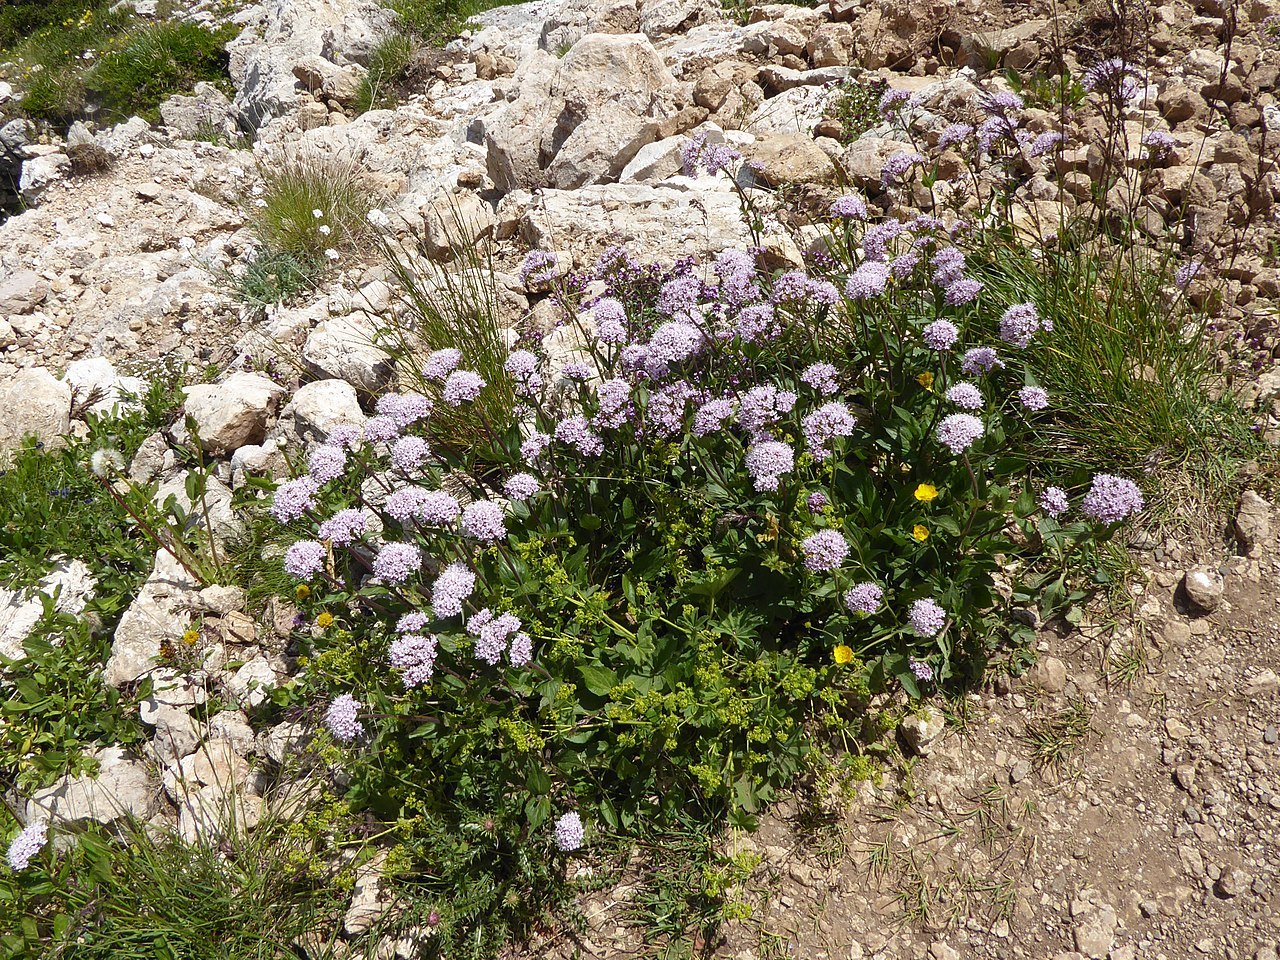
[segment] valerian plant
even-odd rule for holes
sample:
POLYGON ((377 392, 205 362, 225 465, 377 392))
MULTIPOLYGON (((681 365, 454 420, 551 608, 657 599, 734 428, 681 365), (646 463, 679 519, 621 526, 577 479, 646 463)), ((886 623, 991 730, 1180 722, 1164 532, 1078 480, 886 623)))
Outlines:
MULTIPOLYGON (((527 887, 598 829, 621 830, 698 805, 745 823, 821 749, 858 725, 873 695, 901 690, 914 699, 938 684, 979 673, 992 649, 1025 629, 1010 614, 1012 558, 1028 544, 1103 537, 1143 505, 1132 481, 1099 474, 1074 509, 1081 522, 1060 524, 1073 499, 1063 487, 1034 487, 1015 448, 1053 398, 1013 368, 1046 327, 1034 304, 987 304, 950 227, 932 216, 867 226, 864 198, 849 195, 835 204, 828 273, 762 274, 753 251, 726 251, 710 262, 642 266, 621 249, 609 250, 589 275, 563 277, 550 254, 531 254, 521 274, 561 306, 565 326, 539 350, 513 349, 489 379, 465 342, 433 350, 420 365, 418 389, 381 396, 368 422, 337 427, 308 454, 305 472, 277 488, 271 512, 296 538, 282 560, 305 600, 299 633, 308 653, 302 678, 284 697, 317 705, 351 783, 351 801, 386 823, 428 878, 461 861, 486 878, 483 895, 456 896, 433 915, 443 943, 471 928, 483 912, 533 894, 527 887), (484 402, 485 394, 515 397, 509 408, 484 402)), ((1028 603, 1036 591, 1021 583, 1015 596, 1028 603)))

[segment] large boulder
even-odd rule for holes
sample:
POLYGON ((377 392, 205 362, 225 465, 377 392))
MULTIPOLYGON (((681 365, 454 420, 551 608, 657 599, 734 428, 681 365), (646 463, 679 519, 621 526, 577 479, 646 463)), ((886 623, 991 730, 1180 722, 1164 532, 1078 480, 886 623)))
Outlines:
POLYGON ((198 439, 203 448, 215 454, 231 452, 243 445, 261 442, 265 435, 269 418, 275 412, 285 391, 268 377, 258 373, 239 372, 216 384, 201 384, 184 388, 186 413, 195 423, 198 439))
POLYGON ((293 66, 309 57, 322 57, 344 67, 347 61, 364 63, 379 39, 389 28, 393 15, 373 0, 268 0, 249 9, 259 15, 240 36, 226 45, 230 60, 229 71, 236 88, 235 102, 243 128, 254 131, 276 118, 292 114, 300 101, 293 66))
POLYGON ((569 0, 553 9, 542 25, 539 41, 539 48, 555 55, 566 51, 583 36, 590 34, 624 34, 640 32, 640 14, 637 0, 569 0))
POLYGON ((614 35, 592 34, 580 38, 561 60, 541 50, 524 63, 514 79, 515 99, 481 122, 490 178, 500 191, 546 187, 569 189, 614 180, 643 146, 677 130, 671 129, 679 112, 679 86, 647 38, 637 34, 614 35))
POLYGON ((70 362, 62 380, 72 388, 77 404, 93 414, 105 415, 137 408, 138 404, 133 398, 142 397, 147 391, 147 382, 137 377, 120 375, 113 364, 104 357, 95 357, 70 362))
POLYGON ((70 386, 58 380, 45 368, 28 368, 0 382, 0 410, 4 410, 4 416, 0 418, 0 463, 6 453, 17 448, 26 437, 33 437, 39 442, 52 445, 60 442, 69 429, 72 394, 70 386))
POLYGON ((298 388, 281 413, 279 431, 283 436, 301 439, 324 440, 335 427, 346 424, 362 426, 366 418, 360 406, 356 389, 350 383, 340 379, 325 379, 305 384, 298 388))
POLYGON ((573 191, 546 190, 525 210, 519 226, 528 244, 542 250, 570 250, 576 263, 590 262, 611 245, 621 243, 646 260, 669 262, 682 255, 704 257, 731 248, 746 248, 752 241, 737 198, 727 180, 707 178, 694 180, 680 175, 653 186, 645 184, 616 184, 596 185, 573 191))
POLYGON ((199 583, 168 551, 162 550, 157 554, 153 570, 137 597, 123 615, 116 630, 111 651, 104 673, 104 682, 117 687, 141 679, 157 667, 156 661, 165 643, 177 645, 190 623, 191 610, 198 604, 199 583))
POLYGON ((49 819, 56 823, 79 824, 92 822, 109 825, 126 818, 146 822, 159 809, 160 791, 148 775, 145 763, 129 758, 118 746, 101 749, 95 756, 98 767, 96 776, 85 775, 64 777, 49 787, 36 791, 27 805, 26 820, 49 819))
POLYGON ((218 136, 233 140, 239 136, 238 110, 228 97, 214 85, 201 81, 195 85, 192 95, 174 95, 160 105, 159 110, 162 122, 172 136, 181 139, 208 139, 218 136))
POLYGON ((379 391, 389 382, 393 369, 392 359, 388 353, 377 345, 378 328, 363 314, 357 312, 344 317, 334 317, 321 322, 307 338, 302 354, 305 361, 318 375, 345 380, 359 389, 371 393, 379 391))

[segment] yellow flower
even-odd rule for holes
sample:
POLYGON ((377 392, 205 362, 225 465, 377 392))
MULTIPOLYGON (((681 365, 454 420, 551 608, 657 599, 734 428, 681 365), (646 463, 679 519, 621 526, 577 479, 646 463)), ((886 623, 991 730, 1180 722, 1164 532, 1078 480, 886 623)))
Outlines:
POLYGON ((190 646, 194 645, 199 640, 199 632, 193 628, 189 628, 182 636, 182 640, 185 645, 190 646))
POLYGON ((930 372, 923 372, 917 376, 916 380, 921 387, 931 391, 934 383, 934 375, 930 372))
POLYGON ((298 600, 305 600, 309 598, 311 594, 311 588, 306 584, 299 584, 295 590, 295 595, 298 600))
POLYGON ((917 541, 924 542, 930 535, 929 530, 924 526, 920 524, 916 524, 913 528, 912 535, 917 541))
POLYGON ((931 484, 925 483, 920 483, 916 489, 914 495, 917 500, 923 503, 929 503, 938 497, 938 491, 936 487, 931 484))
POLYGON ((316 625, 321 629, 326 629, 334 623, 334 618, 329 612, 321 612, 316 619, 316 625))
POLYGON ((849 646, 841 644, 836 646, 833 651, 833 658, 836 664, 846 665, 852 662, 854 658, 854 652, 849 646))

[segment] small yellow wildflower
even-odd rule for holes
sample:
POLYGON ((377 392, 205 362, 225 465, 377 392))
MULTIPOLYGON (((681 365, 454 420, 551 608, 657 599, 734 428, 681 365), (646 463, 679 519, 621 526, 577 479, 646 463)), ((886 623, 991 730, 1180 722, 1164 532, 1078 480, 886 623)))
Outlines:
POLYGON ((182 640, 185 645, 190 646, 194 645, 199 640, 199 631, 194 628, 189 628, 182 636, 182 640))
POLYGON ((841 644, 836 646, 833 651, 833 658, 836 664, 846 665, 852 662, 854 658, 854 652, 849 646, 841 644))
POLYGON ((930 372, 923 372, 917 376, 916 380, 921 387, 927 390, 932 390, 934 382, 934 375, 930 372))
POLYGON ((298 600, 305 600, 309 598, 311 594, 311 588, 306 584, 299 584, 295 590, 295 595, 298 600))
POLYGON ((917 541, 924 542, 929 537, 930 533, 926 527, 920 524, 916 524, 913 528, 912 535, 917 541))
POLYGON ((938 490, 934 485, 926 483, 920 483, 916 489, 914 495, 917 500, 923 503, 930 503, 938 497, 938 490))
POLYGON ((321 612, 316 619, 316 625, 321 629, 326 629, 334 624, 334 618, 329 612, 321 612))

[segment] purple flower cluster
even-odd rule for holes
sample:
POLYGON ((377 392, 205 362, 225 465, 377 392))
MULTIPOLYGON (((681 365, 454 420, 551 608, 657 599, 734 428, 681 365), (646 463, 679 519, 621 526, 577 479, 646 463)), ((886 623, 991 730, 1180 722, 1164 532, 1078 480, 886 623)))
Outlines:
POLYGON ((461 525, 465 534, 484 543, 496 543, 505 539, 507 535, 501 506, 492 501, 482 500, 467 505, 462 511, 461 525))
POLYGON ((948 351, 955 345, 959 336, 958 328, 951 322, 940 318, 926 325, 922 332, 922 338, 926 346, 937 351, 948 351))
POLYGON ((584 828, 579 814, 575 812, 571 812, 561 815, 554 823, 554 841, 558 849, 563 852, 572 852, 578 850, 583 844, 585 836, 584 828))
POLYGON ((438 653, 438 642, 436 637, 412 633, 398 636, 389 646, 388 657, 391 666, 401 672, 403 685, 407 688, 413 688, 429 683, 432 678, 438 653))
POLYGON ((392 447, 391 458, 395 467, 405 474, 415 473, 427 460, 431 454, 430 446, 425 439, 415 436, 405 436, 396 440, 392 447))
POLYGON ((922 682, 929 682, 933 680, 934 676, 934 672, 931 666, 926 662, 912 658, 908 658, 908 664, 909 668, 916 679, 922 682))
POLYGON ((538 493, 540 489, 539 481, 531 474, 522 471, 509 477, 504 485, 504 493, 510 499, 516 501, 526 501, 538 493))
POLYGON ((462 603, 475 591, 476 575, 459 562, 455 561, 441 572, 432 587, 432 605, 435 615, 442 620, 462 613, 462 603))
POLYGON ((770 492, 777 491, 780 477, 794 468, 794 452, 789 446, 778 441, 764 441, 749 448, 745 460, 747 469, 758 492, 770 492))
POLYGON ((868 209, 865 201, 862 197, 850 194, 840 197, 831 204, 830 212, 837 217, 853 220, 866 220, 868 216, 868 209))
POLYGON ((963 354, 961 366, 963 373, 970 376, 988 373, 992 370, 1002 368, 1004 365, 993 348, 987 347, 977 347, 968 350, 963 354))
POLYGON ((372 566, 372 571, 375 576, 388 583, 404 583, 422 567, 422 551, 414 544, 398 543, 388 543, 375 556, 372 566))
POLYGON ((344 547, 353 543, 367 532, 370 518, 368 511, 354 508, 347 508, 339 511, 319 525, 317 533, 321 540, 329 541, 333 546, 344 547))
POLYGON ((898 112, 911 101, 911 92, 904 90, 891 88, 886 90, 881 96, 878 106, 878 112, 882 118, 887 118, 898 112))
POLYGON ((814 514, 820 514, 829 506, 830 501, 826 494, 821 491, 815 491, 808 496, 806 500, 807 509, 814 514))
POLYGON ((404 429, 428 418, 432 412, 433 406, 429 398, 417 393, 387 394, 379 398, 375 408, 377 414, 391 418, 399 428, 404 429))
POLYGON ((297 580, 310 580, 323 571, 327 557, 327 550, 323 544, 315 541, 299 541, 286 548, 282 564, 286 573, 297 580))
POLYGON ((838 371, 831 363, 819 362, 809 366, 801 373, 800 378, 802 382, 822 395, 827 396, 833 395, 839 392, 838 371))
POLYGON ((808 449, 818 459, 826 459, 832 452, 828 445, 833 439, 851 436, 856 425, 856 420, 846 405, 836 402, 828 402, 802 418, 802 427, 808 449))
POLYGON ((364 426, 364 438, 371 443, 388 443, 399 437, 400 429, 392 418, 388 416, 378 415, 367 420, 364 426))
POLYGON ((908 612, 908 618, 910 626, 920 637, 933 637, 940 633, 946 622, 947 616, 945 611, 931 597, 914 601, 910 606, 908 612))
POLYGON ((945 396, 947 400, 961 409, 970 410, 980 409, 983 405, 983 397, 977 386, 969 382, 963 381, 957 383, 947 390, 945 396))
POLYGON ((571 447, 584 456, 598 456, 604 452, 604 442, 592 429, 589 421, 583 415, 573 415, 556 424, 555 439, 571 447))
POLYGON ((340 447, 326 444, 316 447, 308 458, 308 471, 311 477, 321 485, 337 479, 345 472, 347 461, 347 453, 340 447))
POLYGON ((1203 270, 1203 265, 1199 260, 1188 262, 1178 267, 1174 276, 1174 282, 1177 289, 1185 291, 1203 270))
POLYGON ((1121 105, 1127 104, 1136 97, 1140 89, 1137 79, 1138 68, 1119 57, 1113 57, 1098 63, 1084 73, 1081 83, 1085 90, 1105 95, 1114 99, 1121 105))
POLYGON ((882 185, 888 187, 899 181, 913 166, 926 163, 925 157, 916 152, 902 152, 890 156, 883 164, 881 176, 882 185))
POLYGON ((1041 508, 1048 516, 1056 518, 1066 512, 1068 508, 1068 500, 1066 492, 1062 488, 1055 486, 1049 486, 1042 491, 1038 499, 1038 503, 1041 508))
POLYGON ((936 430, 936 436, 939 442, 948 447, 954 455, 960 455, 969 449, 976 440, 982 437, 985 431, 982 421, 970 414, 952 414, 942 419, 936 430))
POLYGON ((1043 388, 1036 386, 1027 386, 1019 390, 1017 394, 1019 403, 1025 408, 1032 411, 1037 411, 1045 409, 1049 406, 1049 400, 1047 392, 1043 388))
POLYGON ((1109 524, 1121 522, 1142 511, 1145 505, 1142 493, 1133 481, 1110 474, 1101 473, 1094 476, 1090 489, 1081 502, 1080 509, 1087 516, 1100 522, 1109 524))
POLYGON ((509 613, 496 616, 486 607, 476 613, 467 624, 467 632, 476 638, 475 651, 477 658, 490 665, 496 665, 508 648, 510 638, 519 633, 522 624, 519 618, 509 613))
POLYGON ((660 362, 673 365, 686 361, 698 351, 704 340, 701 330, 689 322, 674 320, 665 323, 658 327, 651 336, 648 346, 650 356, 660 362))
POLYGON ((804 539, 801 544, 805 557, 805 565, 809 570, 817 572, 827 572, 838 569, 849 554, 849 544, 843 536, 834 530, 821 530, 804 539))
POLYGON ((597 339, 606 344, 617 345, 627 341, 626 317, 625 308, 621 302, 614 298, 606 297, 596 301, 592 309, 593 318, 595 322, 597 339))
POLYGON ((363 439, 363 429, 353 424, 340 424, 330 431, 327 439, 327 443, 349 451, 359 447, 363 439))
POLYGON ((740 397, 738 420, 743 429, 755 436, 762 435, 766 429, 780 417, 789 413, 794 407, 798 397, 794 392, 782 390, 771 384, 763 384, 749 389, 740 397))
POLYGON ((1033 303, 1024 303, 1011 306, 1005 310, 999 324, 999 336, 1007 343, 1018 348, 1025 348, 1030 345, 1035 334, 1043 330, 1049 332, 1053 330, 1053 322, 1047 318, 1042 319, 1033 303))
POLYGON ((349 694, 342 694, 334 699, 327 710, 324 719, 325 724, 335 739, 348 745, 364 733, 364 727, 357 717, 362 704, 349 694))
POLYGON ((741 160, 741 154, 725 144, 708 142, 706 135, 701 133, 694 136, 683 149, 681 155, 683 174, 690 177, 696 176, 700 169, 713 176, 727 169, 735 163, 741 160))
POLYGON ((937 146, 938 150, 945 150, 950 147, 958 145, 973 136, 975 131, 972 125, 965 123, 952 123, 943 129, 938 139, 937 146))
POLYGON ((946 286, 944 290, 944 301, 950 306, 959 306, 975 301, 984 287, 979 281, 968 278, 960 278, 946 286))
POLYGON ((843 599, 847 608, 852 612, 870 615, 876 613, 880 608, 883 601, 883 589, 873 582, 863 582, 854 585, 845 592, 843 599))
POLYGON ((1064 141, 1063 135, 1056 131, 1047 131, 1036 136, 1027 147, 1027 152, 1030 157, 1039 157, 1051 151, 1064 141))
POLYGON ((428 356, 422 367, 422 374, 426 379, 436 381, 444 381, 446 377, 456 369, 461 360, 461 352, 455 348, 444 348, 433 352, 428 356))
POLYGON ((412 611, 401 616, 397 622, 396 627, 397 633, 403 634, 421 632, 430 621, 426 614, 419 611, 412 611))
POLYGON ((308 511, 315 509, 319 483, 309 475, 282 483, 276 490, 270 511, 275 519, 283 524, 298 520, 308 511))
POLYGON ((446 378, 441 396, 445 403, 453 407, 459 407, 464 403, 474 401, 486 385, 486 381, 475 372, 464 370, 456 370, 446 378))
POLYGON ((699 438, 707 436, 720 430, 726 422, 734 416, 734 406, 731 400, 721 398, 711 400, 701 405, 695 413, 692 426, 692 434, 699 438))
POLYGON ((537 287, 549 283, 555 278, 558 266, 557 260, 554 254, 543 251, 529 251, 517 273, 520 281, 528 287, 537 287))
POLYGON ((46 820, 38 819, 29 823, 13 838, 8 847, 6 857, 11 869, 17 872, 26 869, 32 860, 47 843, 48 824, 46 820))
POLYGON ((888 265, 878 260, 870 260, 857 267, 845 285, 845 294, 850 300, 861 301, 871 299, 884 293, 890 278, 890 271, 888 265))
POLYGON ((539 459, 550 444, 552 439, 550 435, 540 432, 534 432, 521 443, 520 451, 522 459, 532 464, 539 459))

